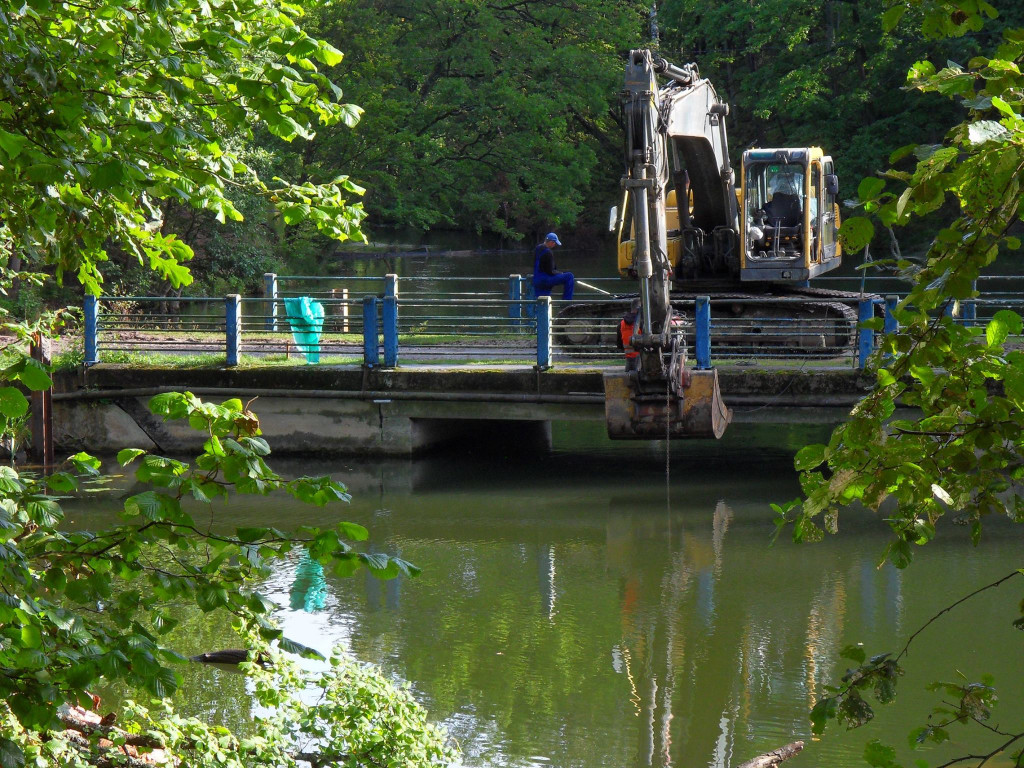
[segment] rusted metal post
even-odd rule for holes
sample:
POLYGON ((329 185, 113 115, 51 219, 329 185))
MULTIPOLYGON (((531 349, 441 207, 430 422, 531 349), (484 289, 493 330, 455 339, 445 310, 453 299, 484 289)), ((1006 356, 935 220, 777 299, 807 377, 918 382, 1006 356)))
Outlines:
MULTIPOLYGON (((31 446, 27 453, 34 460, 43 465, 45 474, 54 466, 54 454, 52 416, 52 386, 44 391, 31 391, 31 446)), ((30 349, 30 355, 32 359, 49 368, 51 361, 51 348, 50 339, 35 333, 30 349)))

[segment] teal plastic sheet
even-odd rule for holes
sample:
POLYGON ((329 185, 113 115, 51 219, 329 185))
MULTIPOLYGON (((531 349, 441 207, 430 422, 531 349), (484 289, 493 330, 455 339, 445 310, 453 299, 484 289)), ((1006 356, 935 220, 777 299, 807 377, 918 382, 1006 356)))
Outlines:
POLYGON ((319 562, 311 559, 308 553, 304 551, 301 560, 297 566, 294 580, 289 591, 289 605, 294 610, 303 610, 307 612, 314 612, 323 610, 326 604, 327 592, 327 584, 323 567, 319 562))
POLYGON ((321 303, 307 296, 283 298, 287 317, 295 343, 301 353, 305 355, 308 364, 319 363, 320 347, 320 339, 324 321, 325 312, 321 303))

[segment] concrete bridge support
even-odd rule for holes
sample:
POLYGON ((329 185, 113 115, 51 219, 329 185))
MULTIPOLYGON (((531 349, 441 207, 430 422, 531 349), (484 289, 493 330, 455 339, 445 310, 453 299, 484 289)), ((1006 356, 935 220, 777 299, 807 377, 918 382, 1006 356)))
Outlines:
MULTIPOLYGON (((261 396, 252 406, 259 416, 262 431, 276 453, 298 455, 371 455, 410 456, 454 442, 491 439, 518 447, 548 448, 551 441, 550 422, 533 413, 531 419, 480 418, 479 408, 463 414, 446 405, 372 400, 330 400, 319 398, 261 396)), ((204 437, 181 422, 164 422, 150 413, 147 407, 148 395, 93 399, 60 399, 55 410, 54 433, 58 451, 65 454, 84 450, 96 453, 113 453, 127 446, 171 454, 195 452, 202 449, 204 437)), ((221 400, 232 395, 225 391, 221 400)))
MULTIPOLYGON (((250 402, 276 455, 371 455, 410 456, 450 442, 482 439, 506 451, 549 446, 551 421, 605 421, 602 369, 540 371, 527 366, 490 369, 399 368, 390 370, 324 366, 289 369, 132 369, 100 364, 59 383, 54 396, 54 441, 60 454, 83 450, 103 454, 133 446, 170 454, 200 450, 203 436, 179 422, 166 423, 149 413, 148 398, 163 391, 189 391, 214 403, 235 397, 250 402)), ((868 383, 855 371, 722 371, 720 376, 724 400, 734 411, 734 422, 834 423, 845 417, 868 383)))

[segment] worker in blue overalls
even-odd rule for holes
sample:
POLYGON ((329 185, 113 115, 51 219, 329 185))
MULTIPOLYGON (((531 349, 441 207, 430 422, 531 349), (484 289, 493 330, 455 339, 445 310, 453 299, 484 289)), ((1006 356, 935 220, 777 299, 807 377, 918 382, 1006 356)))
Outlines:
POLYGON ((563 300, 569 300, 573 299, 574 277, 572 273, 558 270, 555 266, 552 247, 562 245, 555 232, 547 233, 544 241, 536 246, 534 254, 535 258, 534 263, 533 284, 536 297, 550 295, 552 289, 560 284, 563 288, 563 300))

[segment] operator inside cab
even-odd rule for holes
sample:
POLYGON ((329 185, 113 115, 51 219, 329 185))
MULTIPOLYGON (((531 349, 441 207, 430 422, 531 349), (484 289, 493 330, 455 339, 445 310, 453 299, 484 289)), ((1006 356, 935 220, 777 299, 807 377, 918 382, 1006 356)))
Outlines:
POLYGON ((778 173, 771 178, 769 184, 770 197, 764 208, 769 226, 795 227, 801 222, 802 208, 798 186, 793 175, 786 173, 778 173))
POLYGON ((781 257, 796 258, 802 251, 804 212, 803 165, 791 163, 754 163, 747 169, 746 190, 746 207, 751 238, 750 247, 754 258, 776 258, 781 257))

